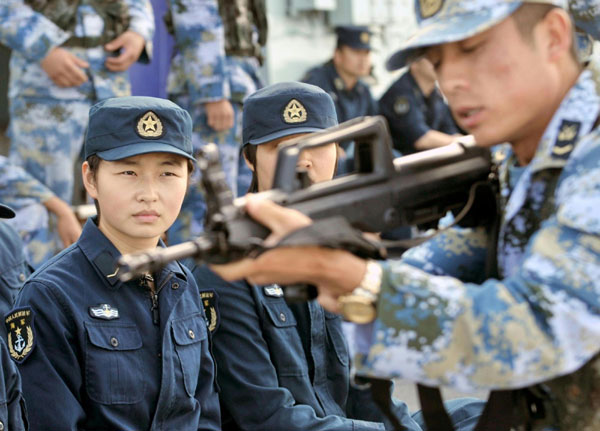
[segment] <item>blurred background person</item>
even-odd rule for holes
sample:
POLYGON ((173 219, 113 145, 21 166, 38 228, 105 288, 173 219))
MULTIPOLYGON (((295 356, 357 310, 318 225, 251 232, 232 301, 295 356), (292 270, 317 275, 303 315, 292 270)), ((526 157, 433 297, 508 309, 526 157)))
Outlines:
MULTIPOLYGON (((168 81, 169 98, 188 111, 193 119, 193 143, 195 157, 204 144, 213 142, 219 145, 221 161, 229 185, 235 195, 245 194, 250 184, 251 173, 240 155, 241 139, 242 103, 245 97, 263 86, 258 72, 262 59, 262 47, 266 43, 268 27, 264 0, 207 0, 199 3, 191 0, 169 0, 169 12, 166 19, 167 26, 175 37, 175 50, 168 81)), ((204 197, 199 183, 200 173, 196 172, 193 176, 179 217, 168 233, 168 242, 173 244, 188 240, 202 232, 205 209, 204 197)))
POLYGON ((402 76, 392 84, 379 101, 380 112, 387 119, 392 137, 394 149, 405 155, 446 145, 456 140, 457 137, 462 136, 441 93, 437 87, 435 70, 429 60, 422 58, 411 64, 402 76))
MULTIPOLYGON (((65 203, 72 203, 74 184, 74 164, 80 155, 89 107, 96 101, 111 97, 128 95, 130 91, 127 69, 140 58, 148 60, 154 28, 152 9, 148 0, 118 0, 107 2, 96 0, 85 0, 80 2, 11 0, 0 3, 0 42, 12 48, 8 94, 10 120, 8 134, 10 141, 9 157, 12 164, 23 167, 30 175, 40 181, 65 203)), ((68 244, 63 242, 58 235, 56 221, 43 205, 30 205, 17 211, 16 225, 29 250, 32 265, 37 266, 68 244)))

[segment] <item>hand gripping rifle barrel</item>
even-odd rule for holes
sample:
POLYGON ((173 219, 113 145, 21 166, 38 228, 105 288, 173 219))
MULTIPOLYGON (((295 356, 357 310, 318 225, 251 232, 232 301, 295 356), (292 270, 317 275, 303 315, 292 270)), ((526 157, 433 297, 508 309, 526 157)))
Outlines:
MULTIPOLYGON (((272 190, 259 194, 283 206, 296 209, 315 220, 342 216, 355 228, 369 232, 382 232, 401 226, 415 225, 435 226, 438 220, 450 211, 457 212, 464 208, 475 185, 483 185, 490 193, 477 192, 475 201, 461 224, 471 226, 484 224, 491 220, 496 212, 489 150, 470 144, 458 143, 394 159, 391 150, 391 140, 384 117, 375 116, 355 119, 323 131, 298 137, 284 143, 279 150, 272 190), (303 150, 349 140, 355 142, 354 173, 310 186, 307 174, 297 169, 300 154, 303 150)), ((234 200, 219 162, 217 147, 209 143, 198 160, 208 208, 204 234, 189 242, 140 254, 122 256, 119 262, 121 279, 133 278, 136 274, 157 269, 174 259, 192 258, 211 263, 222 263, 236 260, 261 250, 262 241, 270 232, 245 214, 243 198, 234 200)))

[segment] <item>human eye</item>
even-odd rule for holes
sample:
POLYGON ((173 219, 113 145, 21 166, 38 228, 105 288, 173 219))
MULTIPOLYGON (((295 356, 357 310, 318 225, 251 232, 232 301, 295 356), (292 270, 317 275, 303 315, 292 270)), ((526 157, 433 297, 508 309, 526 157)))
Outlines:
POLYGON ((136 175, 135 171, 130 170, 120 171, 120 175, 129 176, 134 176, 136 175))
POLYGON ((469 53, 474 52, 484 44, 484 40, 478 39, 474 39, 476 40, 468 40, 459 45, 462 52, 467 53, 469 53))
POLYGON ((168 177, 177 177, 179 176, 178 173, 170 171, 166 171, 162 173, 161 172, 161 176, 168 177))

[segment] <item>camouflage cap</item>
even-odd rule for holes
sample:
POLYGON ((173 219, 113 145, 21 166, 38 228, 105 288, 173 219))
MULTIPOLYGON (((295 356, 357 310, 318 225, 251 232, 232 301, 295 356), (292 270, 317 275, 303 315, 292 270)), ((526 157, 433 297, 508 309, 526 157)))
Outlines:
POLYGON ((510 0, 415 0, 415 7, 418 29, 386 63, 387 70, 394 70, 404 66, 419 54, 419 49, 435 45, 463 40, 482 32, 501 22, 525 3, 546 4, 553 5, 569 10, 574 17, 576 25, 596 39, 600 38, 600 0, 526 0, 522 1, 510 0))

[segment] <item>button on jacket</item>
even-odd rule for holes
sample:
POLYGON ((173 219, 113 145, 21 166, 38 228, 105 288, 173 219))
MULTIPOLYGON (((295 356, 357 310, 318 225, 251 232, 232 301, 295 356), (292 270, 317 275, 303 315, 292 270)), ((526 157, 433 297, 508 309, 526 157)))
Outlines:
POLYGON ((77 243, 65 250, 39 269, 25 284, 12 313, 30 310, 33 317, 31 321, 33 346, 28 356, 24 357, 19 364, 32 430, 220 430, 219 407, 214 381, 215 366, 209 351, 209 336, 204 313, 197 287, 188 270, 174 261, 154 277, 158 294, 154 304, 148 290, 137 281, 121 283, 115 273, 115 260, 120 253, 98 229, 93 220, 88 220, 77 243))

